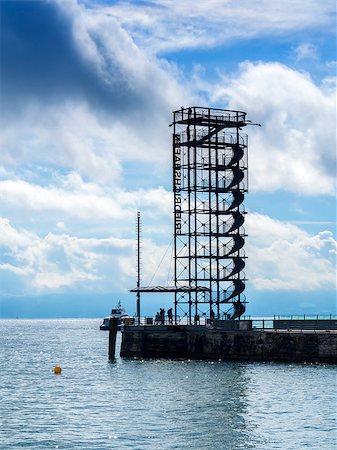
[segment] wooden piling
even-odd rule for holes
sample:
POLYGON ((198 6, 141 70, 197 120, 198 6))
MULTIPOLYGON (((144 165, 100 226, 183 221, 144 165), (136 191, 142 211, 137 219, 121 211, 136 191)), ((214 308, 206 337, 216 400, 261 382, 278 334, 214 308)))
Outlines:
POLYGON ((111 317, 109 321, 109 361, 111 361, 115 359, 115 352, 116 338, 118 326, 119 319, 116 317, 111 317))

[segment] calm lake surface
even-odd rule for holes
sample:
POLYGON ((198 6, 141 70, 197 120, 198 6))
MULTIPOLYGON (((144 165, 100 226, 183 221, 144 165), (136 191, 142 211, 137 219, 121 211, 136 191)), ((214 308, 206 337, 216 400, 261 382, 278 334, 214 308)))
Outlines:
POLYGON ((155 449, 309 449, 336 450, 336 413, 337 395, 336 382, 337 366, 321 365, 229 362, 116 359, 115 363, 107 362, 108 333, 99 330, 100 319, 61 320, 0 320, 1 362, 0 390, 1 400, 1 412, 0 449, 9 449, 155 449), (52 368, 58 364, 62 366, 62 375, 55 375, 52 368))

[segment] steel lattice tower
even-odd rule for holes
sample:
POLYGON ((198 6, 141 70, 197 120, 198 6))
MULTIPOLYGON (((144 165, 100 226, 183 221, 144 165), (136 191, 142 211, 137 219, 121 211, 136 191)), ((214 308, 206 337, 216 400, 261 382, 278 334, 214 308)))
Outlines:
POLYGON ((248 188, 247 159, 247 136, 239 131, 247 124, 245 112, 197 107, 189 107, 173 112, 173 176, 174 210, 174 281, 176 287, 193 286, 194 290, 175 293, 175 317, 179 313, 178 308, 182 309, 191 322, 191 318, 201 314, 220 317, 231 308, 231 314, 225 317, 234 319, 244 312, 245 297, 243 293, 245 288, 245 254, 243 249, 245 240, 244 224, 245 214, 243 207, 244 196, 248 188))

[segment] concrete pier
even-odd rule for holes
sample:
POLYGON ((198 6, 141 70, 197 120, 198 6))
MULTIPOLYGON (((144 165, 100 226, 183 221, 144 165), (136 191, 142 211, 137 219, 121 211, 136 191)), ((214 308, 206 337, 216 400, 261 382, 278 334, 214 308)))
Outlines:
POLYGON ((126 326, 122 335, 121 356, 126 357, 208 359, 236 360, 269 361, 319 362, 332 363, 337 363, 337 330, 280 330, 276 329, 252 330, 247 329, 227 330, 222 328, 187 325, 161 325, 159 326, 126 326))

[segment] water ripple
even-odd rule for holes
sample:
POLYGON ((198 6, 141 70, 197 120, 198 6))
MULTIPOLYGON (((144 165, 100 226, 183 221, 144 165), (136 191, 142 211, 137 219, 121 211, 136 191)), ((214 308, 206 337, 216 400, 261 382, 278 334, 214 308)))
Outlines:
POLYGON ((110 449, 234 449, 320 449, 331 450, 336 448, 336 366, 290 364, 126 359, 117 358, 115 364, 107 361, 107 334, 98 330, 99 320, 1 320, 0 325, 1 357, 1 414, 0 449, 7 449, 110 449), (62 375, 56 376, 51 369, 58 363, 62 368, 62 375))

